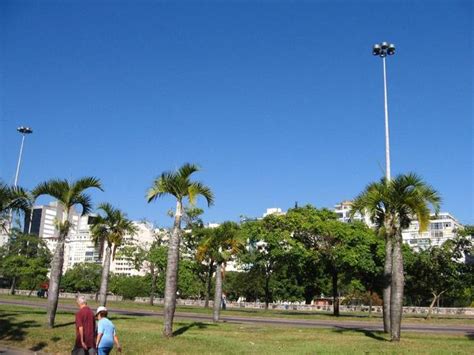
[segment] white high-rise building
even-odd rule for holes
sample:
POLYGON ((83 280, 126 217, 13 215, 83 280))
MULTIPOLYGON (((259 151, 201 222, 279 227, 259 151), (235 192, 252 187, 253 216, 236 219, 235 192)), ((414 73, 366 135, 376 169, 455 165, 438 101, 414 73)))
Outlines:
POLYGON ((352 201, 345 200, 338 204, 336 204, 334 208, 334 212, 338 215, 339 220, 343 222, 349 222, 352 220, 357 221, 361 221, 365 222, 368 226, 374 226, 371 222, 369 217, 365 215, 363 216, 359 213, 357 212, 351 219, 350 214, 352 207, 352 201))
POLYGON ((420 250, 425 249, 431 246, 439 246, 448 240, 453 239, 457 236, 457 231, 464 228, 451 214, 442 212, 437 215, 433 214, 431 216, 429 225, 426 231, 421 233, 419 231, 419 223, 415 220, 411 222, 409 227, 402 232, 403 242, 411 246, 415 250, 420 250))
MULTIPOLYGON (((135 221, 133 222, 137 229, 137 233, 133 236, 127 235, 124 239, 123 246, 135 246, 147 250, 149 250, 155 240, 168 234, 165 230, 154 229, 153 225, 149 222, 145 221, 135 221)), ((120 255, 120 248, 118 249, 116 258, 112 260, 110 270, 112 273, 130 276, 137 275, 143 276, 147 271, 147 266, 145 263, 138 271, 136 268, 132 260, 120 255)))
MULTIPOLYGON (((100 262, 100 257, 98 253, 98 249, 92 241, 90 234, 90 224, 93 216, 89 215, 82 216, 74 207, 70 212, 69 217, 71 224, 69 232, 66 238, 63 271, 70 269, 76 264, 84 262, 100 262)), ((51 253, 55 252, 59 235, 57 227, 57 223, 64 218, 64 212, 63 207, 56 201, 46 205, 35 206, 33 210, 31 225, 31 233, 37 235, 45 241, 47 246, 51 253)), ((29 215, 25 222, 25 233, 29 228, 29 215)))
MULTIPOLYGON (((419 224, 417 220, 413 220, 408 228, 402 231, 403 242, 409 245, 415 250, 427 249, 430 246, 441 246, 446 240, 454 239, 457 235, 457 231, 464 227, 451 214, 443 212, 436 215, 431 213, 430 222, 428 228, 425 232, 419 233, 419 224)), ((350 213, 352 202, 350 201, 343 201, 335 206, 334 212, 338 215, 340 221, 347 222, 351 221, 350 213)), ((368 226, 373 227, 373 225, 367 215, 362 216, 358 213, 356 213, 353 219, 355 220, 364 221, 368 226)))
MULTIPOLYGON (((96 263, 101 263, 103 259, 99 253, 99 247, 95 245, 91 238, 90 225, 94 216, 90 215, 81 216, 74 208, 70 213, 71 226, 66 240, 63 271, 65 272, 79 263, 89 262, 96 263)), ((56 227, 58 220, 62 219, 64 213, 61 205, 56 202, 53 202, 47 205, 35 206, 33 211, 33 215, 31 227, 31 233, 37 235, 45 241, 49 250, 54 253, 56 248, 59 232, 56 227)), ((125 236, 123 245, 132 245, 139 246, 144 249, 149 249, 156 236, 161 236, 166 239, 164 230, 155 230, 150 222, 136 221, 134 223, 138 230, 135 236, 125 236)), ((111 272, 119 274, 130 275, 144 275, 146 270, 143 266, 140 270, 136 270, 132 261, 128 260, 117 253, 117 257, 111 263, 111 272)), ((25 230, 29 225, 28 217, 25 223, 25 230)))

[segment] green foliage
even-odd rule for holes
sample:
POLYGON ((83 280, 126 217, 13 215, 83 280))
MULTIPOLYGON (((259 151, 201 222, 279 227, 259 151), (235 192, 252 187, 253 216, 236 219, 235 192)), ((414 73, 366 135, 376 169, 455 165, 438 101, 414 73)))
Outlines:
POLYGON ((199 276, 206 271, 203 265, 193 260, 183 259, 180 263, 178 274, 178 286, 179 298, 194 298, 192 299, 200 298, 204 293, 204 288, 203 279, 199 276))
POLYGON ((74 265, 71 269, 67 270, 61 280, 60 288, 67 292, 71 292, 94 293, 98 292, 100 286, 102 267, 100 264, 92 263, 80 263, 74 265))
POLYGON ((434 246, 416 253, 413 253, 407 264, 406 296, 409 302, 416 305, 424 306, 428 306, 434 297, 440 295, 444 295, 444 304, 450 306, 455 304, 458 306, 468 306, 472 301, 473 270, 472 265, 464 264, 462 258, 464 254, 470 251, 471 247, 471 243, 469 239, 461 237, 455 240, 450 240, 446 242, 441 246, 434 246))
POLYGON ((10 186, 0 181, 0 234, 8 230, 7 226, 10 221, 10 212, 22 212, 27 215, 30 212, 32 204, 32 198, 28 192, 24 188, 18 187, 10 186))
POLYGON ((51 260, 51 255, 43 240, 33 235, 22 234, 18 230, 14 230, 10 237, 8 242, 4 247, 0 248, 0 274, 10 279, 15 278, 19 281, 19 285, 30 289, 34 289, 47 279, 48 268, 51 260))
POLYGON ((91 227, 91 231, 92 239, 96 245, 100 246, 99 250, 100 250, 99 254, 102 255, 104 244, 113 249, 112 250, 112 258, 115 258, 116 249, 122 245, 125 235, 133 236, 137 233, 138 229, 126 216, 121 210, 114 208, 110 203, 103 203, 98 206, 100 213, 97 217, 95 217, 91 227))
POLYGON ((135 276, 115 275, 115 274, 111 276, 109 283, 109 290, 114 294, 123 296, 124 299, 132 299, 136 297, 148 297, 150 293, 150 282, 147 278, 140 276, 135 276))
POLYGON ((176 171, 172 172, 165 172, 155 179, 147 194, 147 200, 150 202, 160 197, 167 195, 173 195, 179 202, 183 202, 184 197, 188 199, 191 205, 195 204, 196 200, 199 195, 203 196, 206 200, 209 206, 213 204, 214 200, 213 194, 209 187, 206 186, 200 182, 195 182, 190 179, 191 175, 200 170, 199 166, 194 164, 186 163, 176 171))

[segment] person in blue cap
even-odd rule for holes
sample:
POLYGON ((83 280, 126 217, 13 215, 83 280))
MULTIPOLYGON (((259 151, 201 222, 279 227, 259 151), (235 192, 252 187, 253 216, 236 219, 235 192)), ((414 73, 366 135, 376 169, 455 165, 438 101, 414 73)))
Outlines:
POLYGON ((101 306, 97 308, 96 315, 98 322, 97 337, 96 344, 98 355, 108 355, 111 351, 115 342, 117 349, 118 353, 122 351, 118 338, 116 334, 116 330, 114 324, 107 318, 108 312, 106 307, 101 306))

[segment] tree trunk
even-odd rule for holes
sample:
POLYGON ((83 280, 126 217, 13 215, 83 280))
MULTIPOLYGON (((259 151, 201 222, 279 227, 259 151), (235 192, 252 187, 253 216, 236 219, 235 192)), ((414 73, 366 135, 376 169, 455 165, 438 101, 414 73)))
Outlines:
POLYGON ((104 306, 106 306, 107 299, 108 283, 110 267, 111 259, 111 247, 110 243, 107 243, 107 246, 105 250, 105 254, 103 266, 102 271, 101 283, 99 293, 99 305, 104 306))
POLYGON ((401 324, 403 309, 404 274, 403 269, 403 256, 401 251, 402 243, 401 232, 398 232, 396 239, 393 243, 392 264, 392 274, 391 293, 390 312, 391 334, 391 341, 397 342, 400 340, 401 324))
POLYGON ((338 275, 337 271, 333 271, 332 276, 332 283, 333 303, 333 314, 334 316, 338 316, 340 315, 339 306, 338 284, 338 275))
POLYGON ((214 296, 213 315, 213 319, 214 323, 219 321, 220 313, 222 298, 222 263, 217 262, 219 263, 216 263, 215 292, 214 296))
POLYGON ((391 333, 390 307, 391 301, 391 288, 392 266, 392 240, 390 236, 386 235, 385 246, 385 260, 384 267, 383 290, 383 313, 384 333, 391 333))
POLYGON ((270 276, 267 272, 267 274, 265 278, 265 284, 264 288, 265 292, 265 310, 268 310, 270 301, 270 291, 269 284, 270 280, 270 276))
POLYGON ((48 291, 47 316, 47 326, 50 328, 54 327, 54 322, 58 304, 59 292, 59 287, 62 275, 63 266, 64 260, 64 251, 66 234, 59 237, 58 243, 52 260, 51 265, 50 279, 48 291))
POLYGON ((150 263, 150 271, 152 279, 150 297, 149 302, 150 306, 153 306, 154 304, 154 296, 156 292, 157 275, 155 269, 154 264, 152 263, 150 263))
POLYGON ((425 319, 427 320, 431 318, 432 311, 434 306, 437 301, 439 302, 439 300, 441 296, 445 291, 443 291, 438 294, 437 294, 434 292, 432 292, 433 296, 434 296, 432 301, 429 307, 428 313, 425 319))
POLYGON ((372 316, 372 307, 373 301, 372 299, 373 295, 373 291, 374 290, 370 289, 369 296, 369 318, 373 317, 372 316))
POLYGON ((16 283, 17 277, 15 276, 13 276, 10 290, 10 295, 15 295, 16 283))
POLYGON ((211 282, 212 278, 213 270, 214 263, 213 260, 210 260, 209 267, 207 275, 205 293, 205 303, 204 307, 207 308, 209 307, 209 301, 211 290, 211 282))
POLYGON ((180 243, 181 233, 182 203, 181 201, 177 201, 175 217, 173 229, 169 242, 167 263, 164 305, 164 326, 163 335, 166 337, 172 337, 173 333, 172 329, 173 325, 173 321, 176 305, 176 296, 178 280, 179 247, 180 243))

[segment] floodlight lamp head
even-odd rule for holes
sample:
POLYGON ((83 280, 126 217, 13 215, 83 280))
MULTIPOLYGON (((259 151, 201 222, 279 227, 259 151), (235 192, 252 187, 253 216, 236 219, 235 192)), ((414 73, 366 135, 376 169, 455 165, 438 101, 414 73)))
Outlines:
POLYGON ((387 50, 387 54, 390 55, 394 55, 395 53, 395 46, 392 44, 390 44, 387 50))
POLYGON ((373 46, 373 50, 372 54, 375 56, 376 56, 380 55, 380 51, 381 51, 380 45, 376 44, 373 46))
POLYGON ((29 127, 27 127, 21 126, 17 128, 17 131, 22 134, 24 135, 33 133, 33 130, 29 127))
POLYGON ((386 42, 382 42, 381 44, 381 48, 384 50, 388 48, 389 46, 390 45, 386 42))

